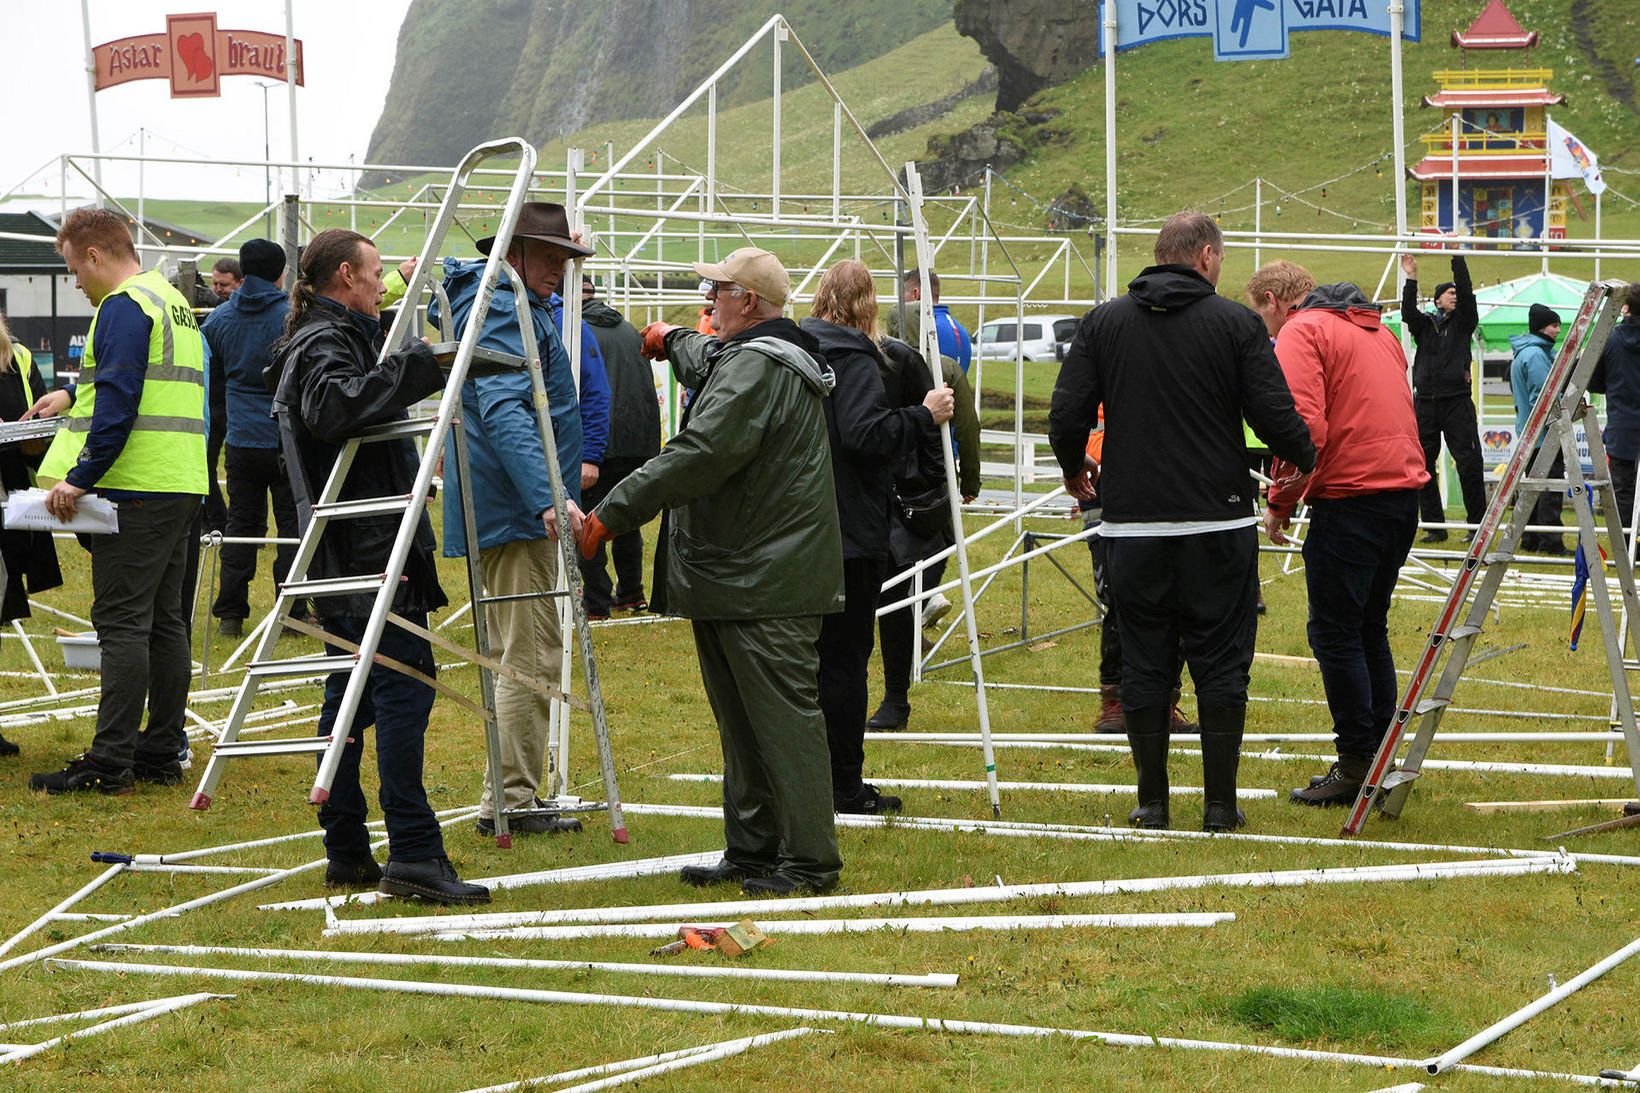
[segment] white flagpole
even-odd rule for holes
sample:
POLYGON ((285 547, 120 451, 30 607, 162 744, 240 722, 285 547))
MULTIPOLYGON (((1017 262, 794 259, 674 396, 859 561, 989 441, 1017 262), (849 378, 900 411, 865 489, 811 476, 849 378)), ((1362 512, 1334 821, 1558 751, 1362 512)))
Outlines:
POLYGON ((89 6, 89 0, 82 0, 82 25, 85 51, 88 103, 93 161, 93 171, 97 192, 93 199, 97 206, 103 205, 103 193, 98 116, 96 101, 96 62, 91 40, 89 6))
POLYGON ((1106 205, 1106 233, 1107 237, 1105 290, 1107 299, 1114 298, 1118 290, 1118 239, 1116 234, 1117 202, 1115 126, 1116 128, 1116 96, 1115 69, 1117 34, 1117 15, 1113 0, 1104 0, 1102 7, 1102 28, 1105 72, 1106 205))

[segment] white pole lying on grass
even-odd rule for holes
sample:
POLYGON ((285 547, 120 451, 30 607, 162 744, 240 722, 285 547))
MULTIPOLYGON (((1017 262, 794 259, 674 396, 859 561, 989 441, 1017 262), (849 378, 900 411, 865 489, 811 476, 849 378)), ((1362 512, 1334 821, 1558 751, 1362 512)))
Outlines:
MULTIPOLYGON (((905 933, 926 933, 1075 928, 1125 929, 1130 928, 1205 928, 1236 920, 1233 912, 1181 912, 1177 913, 1143 913, 822 919, 765 922, 768 932, 777 937, 783 936, 867 933, 885 929, 905 933)), ((480 930, 456 930, 434 933, 432 938, 443 941, 492 940, 576 940, 592 938, 662 938, 676 936, 681 927, 700 923, 669 922, 552 926, 522 926, 480 930)), ((729 921, 703 925, 728 927, 729 921)))
MULTIPOLYGON (((279 982, 446 997, 462 997, 576 1006, 599 1005, 720 1015, 731 1014, 859 1023, 872 1026, 958 1034, 987 1034, 1034 1038, 1052 1036, 1097 1040, 1112 1046, 1224 1051, 1389 1068, 1423 1068, 1421 1060, 1282 1047, 1026 1025, 738 1003, 554 991, 442 982, 415 981, 84 960, 51 960, 52 969, 108 972, 126 975, 193 976, 252 982, 279 982)), ((1459 1064, 1452 1069, 1498 1076, 1563 1080, 1584 1085, 1611 1084, 1591 1076, 1459 1064)))
MULTIPOLYGON (((603 880, 658 875, 674 872, 688 865, 711 865, 723 855, 721 851, 715 851, 654 857, 624 862, 578 866, 476 879, 472 882, 497 890, 545 884, 603 880)), ((363 892, 259 905, 258 910, 305 910, 346 905, 352 906, 373 904, 392 897, 376 892, 363 892)), ((715 810, 715 815, 721 815, 721 810, 715 810)))
POLYGON ((931 907, 1000 902, 1037 897, 1073 898, 1208 887, 1290 887, 1318 884, 1437 879, 1450 877, 1575 872, 1575 863, 1563 856, 1534 859, 1485 859, 1473 861, 1156 877, 811 896, 778 900, 747 899, 686 904, 577 908, 519 912, 339 920, 326 929, 326 936, 373 933, 413 933, 564 923, 582 924, 704 919, 723 919, 886 906, 931 907))
POLYGON ((613 1063, 536 1078, 475 1089, 467 1093, 509 1093, 534 1086, 553 1085, 586 1077, 615 1073, 616 1077, 561 1089, 558 1093, 589 1093, 616 1085, 631 1083, 674 1070, 714 1061, 740 1054, 752 1048, 803 1035, 831 1031, 804 1027, 792 1029, 613 1063))
POLYGON ((885 973, 747 968, 733 966, 612 962, 343 951, 176 945, 115 944, 95 945, 92 951, 123 953, 161 953, 196 956, 214 955, 405 966, 424 965, 542 970, 588 970, 649 975, 807 982, 846 982, 893 986, 944 988, 957 986, 958 976, 953 973, 885 973))
MULTIPOLYGON (((967 545, 960 492, 952 448, 951 424, 940 422, 940 440, 961 590, 963 615, 968 639, 969 661, 974 682, 984 770, 993 815, 1000 818, 1001 812, 995 758, 990 737, 991 731, 967 545)), ((922 345, 918 347, 931 368, 943 373, 933 310, 933 294, 930 282, 933 258, 924 217, 922 184, 916 161, 907 161, 904 170, 905 184, 908 191, 920 277, 919 307, 922 345)))
POLYGON ((1539 1013, 1543 1012, 1640 952, 1640 937, 1588 968, 1583 972, 1466 1040, 1438 1057, 1429 1060, 1426 1067, 1430 1074, 1441 1074, 1481 1048, 1490 1044, 1539 1013))
POLYGON ((0 945, 0 955, 10 951, 21 941, 52 921, 60 919, 64 913, 128 868, 123 863, 111 866, 97 877, 57 904, 0 945))
MULTIPOLYGON (((1523 858, 1566 856, 1578 863, 1640 866, 1640 856, 1615 855, 1532 848, 1525 849, 1336 838, 1245 833, 1214 833, 1185 830, 1148 830, 1089 825, 1051 824, 1017 821, 904 816, 866 816, 839 814, 834 820, 839 827, 893 827, 952 832, 1023 835, 1053 837, 1103 838, 1115 841, 1199 840, 1226 840, 1297 846, 1350 847, 1424 853, 1448 853, 1523 858)), ((630 805, 623 803, 623 808, 638 814, 708 819, 720 819, 722 809, 699 806, 642 804, 630 805)))
MULTIPOLYGON (((1484 732, 1437 732, 1433 740, 1442 744, 1469 743, 1590 743, 1623 742, 1622 733, 1605 731, 1484 732)), ((1058 744, 1115 743, 1112 734, 1082 733, 1004 733, 992 733, 994 746, 1024 743, 1058 744)), ((892 742, 972 745, 978 739, 974 733, 953 732, 867 732, 866 740, 892 742)), ((1249 732, 1244 735, 1244 743, 1285 743, 1330 744, 1337 738, 1331 733, 1311 733, 1249 732)), ((1170 740, 1186 743, 1199 743, 1200 733, 1170 733, 1170 740)))
MULTIPOLYGON (((998 789, 1012 791, 1031 791, 1097 794, 1123 794, 1136 792, 1137 786, 1133 784, 1107 783, 1057 783, 1004 781, 996 783, 998 789)), ((925 789, 973 790, 988 789, 988 783, 974 780, 874 778, 871 784, 894 788, 925 789)), ((723 776, 711 774, 675 773, 665 776, 671 781, 720 783, 723 776)), ((1257 799, 1274 798, 1278 794, 1273 790, 1243 788, 1237 791, 1239 799, 1257 799)), ((1204 792, 1201 787, 1169 786, 1170 794, 1185 796, 1199 796, 1204 792)))
MULTIPOLYGON (((12 1050, 0 1055, 0 1064, 15 1063, 48 1051, 67 1041, 81 1038, 142 1022, 208 1000, 234 996, 209 993, 197 993, 144 1002, 120 1016, 31 1045, 18 1045, 12 1050)), ((86 1015, 97 1011, 86 1011, 78 1015, 67 1015, 45 1019, 54 1020, 86 1015)))

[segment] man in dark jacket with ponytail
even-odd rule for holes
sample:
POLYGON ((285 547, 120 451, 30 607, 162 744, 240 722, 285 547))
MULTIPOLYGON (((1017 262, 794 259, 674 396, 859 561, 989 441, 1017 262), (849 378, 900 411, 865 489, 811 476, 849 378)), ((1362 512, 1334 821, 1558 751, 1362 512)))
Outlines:
POLYGON ((1109 574, 1122 645, 1121 700, 1138 779, 1138 805, 1129 820, 1142 828, 1169 826, 1167 760, 1170 709, 1181 649, 1195 686, 1202 739, 1205 831, 1229 831, 1245 822, 1236 805, 1236 777, 1256 628, 1257 548, 1254 486, 1247 473, 1244 419, 1275 454, 1307 473, 1314 466, 1315 450, 1276 361, 1264 325, 1252 311, 1215 293, 1223 258, 1223 237, 1211 216, 1186 210, 1164 222, 1155 245, 1155 262, 1130 283, 1128 293, 1086 314, 1067 353, 1053 394, 1049 435, 1069 491, 1081 500, 1091 497, 1097 475, 1109 574), (1107 416, 1103 466, 1092 473, 1084 465, 1085 446, 1102 402, 1107 416))

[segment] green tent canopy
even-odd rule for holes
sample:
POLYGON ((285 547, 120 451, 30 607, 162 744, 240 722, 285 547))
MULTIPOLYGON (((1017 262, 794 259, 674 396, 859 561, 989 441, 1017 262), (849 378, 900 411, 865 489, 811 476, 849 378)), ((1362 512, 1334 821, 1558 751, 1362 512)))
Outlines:
MULTIPOLYGON (((1487 354, 1509 354, 1509 336, 1526 332, 1528 307, 1534 303, 1542 303, 1556 310, 1567 324, 1576 315, 1590 283, 1561 275, 1535 273, 1475 290, 1479 319, 1478 335, 1484 340, 1487 354)), ((1384 324, 1398 336, 1402 333, 1399 308, 1385 310, 1384 324)), ((1443 274, 1436 280, 1444 280, 1449 275, 1443 274)))

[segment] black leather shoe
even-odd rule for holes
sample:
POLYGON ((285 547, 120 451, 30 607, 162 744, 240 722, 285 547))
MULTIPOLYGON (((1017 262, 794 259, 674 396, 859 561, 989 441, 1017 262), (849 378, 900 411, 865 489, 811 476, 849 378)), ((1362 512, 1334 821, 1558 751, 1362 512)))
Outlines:
POLYGON ((909 703, 904 700, 897 701, 886 697, 866 723, 866 729, 873 731, 900 731, 906 728, 909 720, 910 710, 909 703))
POLYGON ((240 618, 230 618, 226 617, 218 620, 218 633, 224 638, 239 638, 243 636, 243 628, 244 620, 240 618))
POLYGON ((882 794, 875 786, 863 783, 859 790, 852 794, 841 796, 834 795, 834 811, 841 814, 876 815, 899 812, 903 803, 900 797, 882 794))
POLYGON ((327 862, 324 883, 327 888, 366 889, 377 887, 382 878, 382 869, 372 857, 355 860, 342 860, 332 859, 327 862))
POLYGON ((155 762, 139 758, 133 760, 132 773, 136 781, 165 786, 180 784, 183 777, 181 763, 175 758, 155 762))
POLYGON ((708 866, 700 865, 686 866, 679 870, 679 879, 685 883, 697 887, 706 887, 722 884, 738 882, 754 877, 752 873, 721 858, 716 864, 708 866))
MULTIPOLYGON (((580 820, 554 812, 550 814, 535 813, 508 817, 508 830, 510 834, 522 835, 579 833, 584 829, 580 820)), ((496 828, 493 818, 481 817, 476 824, 476 833, 482 837, 494 837, 496 828)), ((537 807, 544 807, 538 800, 537 807)))
POLYGON ((482 904, 490 902, 490 891, 485 886, 462 882, 447 858, 442 857, 416 862, 389 860, 378 887, 380 893, 401 897, 417 897, 433 902, 445 904, 482 904))
POLYGON ((108 795, 125 795, 133 792, 135 780, 131 770, 106 767, 86 753, 71 760, 62 771, 37 773, 30 775, 30 789, 56 795, 73 792, 95 791, 108 795))
POLYGON ((745 880, 742 885, 742 890, 746 895, 761 897, 786 897, 820 893, 822 889, 806 881, 801 881, 777 872, 764 877, 752 877, 745 880))
POLYGON ((1246 825, 1246 817, 1241 809, 1221 801, 1209 801, 1204 805, 1203 820, 1203 830, 1209 832, 1228 832, 1246 825))
POLYGON ((20 755, 20 747, 15 743, 8 740, 2 735, 0 735, 0 757, 10 757, 20 755))

